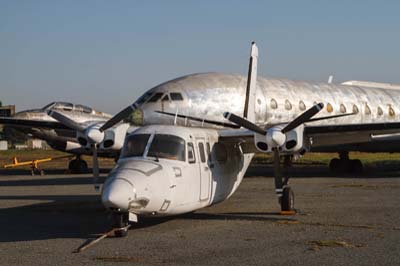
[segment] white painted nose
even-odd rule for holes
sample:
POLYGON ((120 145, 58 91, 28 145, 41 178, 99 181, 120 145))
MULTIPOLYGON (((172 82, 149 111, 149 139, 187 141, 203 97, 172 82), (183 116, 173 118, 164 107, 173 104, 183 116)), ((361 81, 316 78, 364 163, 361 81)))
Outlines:
POLYGON ((104 190, 102 194, 102 202, 105 207, 109 209, 123 211, 128 211, 129 207, 129 202, 134 199, 134 189, 131 183, 124 179, 119 179, 117 178, 110 183, 104 190))

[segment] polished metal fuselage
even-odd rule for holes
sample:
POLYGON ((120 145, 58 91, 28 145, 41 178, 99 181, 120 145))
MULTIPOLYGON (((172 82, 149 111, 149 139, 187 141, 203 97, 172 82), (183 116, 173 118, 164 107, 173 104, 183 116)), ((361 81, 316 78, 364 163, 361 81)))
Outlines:
MULTIPOLYGON (((337 115, 345 113, 359 112, 355 115, 312 123, 316 124, 349 124, 372 123, 395 122, 400 114, 400 90, 363 87, 313 82, 295 81, 284 79, 277 79, 258 77, 257 84, 255 109, 256 113, 256 124, 265 125, 286 122, 290 121, 316 103, 323 102, 326 106, 316 117, 337 115)), ((159 110, 207 119, 216 121, 227 122, 223 117, 223 113, 228 111, 242 116, 244 108, 247 77, 238 75, 215 73, 203 73, 189 75, 166 82, 151 89, 152 93, 161 92, 165 93, 172 92, 181 92, 184 97, 184 101, 161 101, 144 103, 141 107, 144 118, 144 124, 173 123, 175 118, 153 112, 159 110)), ((182 124, 212 127, 214 125, 182 119, 177 119, 178 124, 182 124)))

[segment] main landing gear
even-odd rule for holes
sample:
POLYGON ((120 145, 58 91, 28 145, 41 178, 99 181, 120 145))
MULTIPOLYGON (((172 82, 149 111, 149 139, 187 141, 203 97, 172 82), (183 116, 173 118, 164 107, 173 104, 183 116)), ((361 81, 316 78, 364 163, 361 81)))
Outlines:
POLYGON ((281 212, 295 212, 294 205, 294 193, 292 189, 288 185, 289 178, 288 169, 292 164, 293 155, 284 155, 283 168, 283 177, 282 175, 280 158, 279 151, 276 147, 274 150, 274 169, 275 187, 276 193, 278 197, 278 201, 281 206, 281 212))
POLYGON ((356 159, 354 160, 350 160, 349 157, 348 152, 340 152, 339 154, 339 158, 335 158, 330 161, 329 168, 332 173, 340 174, 349 173, 356 173, 358 174, 363 172, 363 166, 360 160, 356 159))
POLYGON ((88 170, 88 166, 86 161, 81 159, 81 157, 79 156, 77 156, 76 159, 71 160, 69 163, 69 169, 71 173, 76 174, 86 173, 88 170))

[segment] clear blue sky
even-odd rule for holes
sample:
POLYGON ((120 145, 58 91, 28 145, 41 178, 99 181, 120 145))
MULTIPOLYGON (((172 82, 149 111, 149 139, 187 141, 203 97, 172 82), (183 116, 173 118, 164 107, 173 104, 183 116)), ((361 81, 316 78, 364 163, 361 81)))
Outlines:
POLYGON ((260 50, 259 73, 264 76, 286 77, 296 79, 324 81, 332 73, 337 81, 353 79, 400 83, 400 1, 323 1, 147 1, 56 1, 2 0, 0 4, 0 100, 5 104, 16 104, 18 110, 34 107, 40 107, 54 100, 62 100, 86 104, 108 112, 114 113, 132 102, 144 91, 164 81, 190 73, 213 71, 246 74, 250 40, 256 40, 260 50))

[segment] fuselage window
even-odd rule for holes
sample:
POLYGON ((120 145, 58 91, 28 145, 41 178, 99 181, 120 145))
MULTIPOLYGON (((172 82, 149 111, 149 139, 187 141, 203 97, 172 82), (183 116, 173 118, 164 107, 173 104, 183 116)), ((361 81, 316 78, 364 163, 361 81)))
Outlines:
POLYGON ((328 110, 326 111, 330 113, 333 112, 333 108, 331 104, 329 103, 328 103, 326 109, 328 110))
POLYGON ((185 161, 185 143, 184 139, 174 135, 162 134, 156 134, 151 142, 149 150, 147 154, 148 157, 162 158, 167 159, 174 160, 185 161))
POLYGON ((395 115, 395 113, 394 109, 390 106, 389 107, 389 115, 390 117, 394 117, 395 115))
POLYGON ((366 115, 370 115, 371 113, 371 111, 368 105, 369 104, 365 104, 365 113, 366 115))
POLYGON ((278 107, 278 105, 275 99, 271 99, 270 103, 270 107, 273 109, 277 109, 278 107))
POLYGON ((215 158, 218 162, 222 163, 227 161, 227 151, 226 146, 220 143, 215 143, 214 146, 215 152, 212 153, 215 154, 215 158))
POLYGON ((188 149, 188 162, 190 163, 194 163, 196 162, 194 148, 193 143, 189 142, 187 143, 188 149))
POLYGON ((381 107, 378 107, 377 110, 378 115, 381 116, 383 115, 383 111, 381 107))
POLYGON ((353 113, 358 113, 359 111, 358 107, 355 105, 353 105, 353 113))
POLYGON ((172 101, 182 101, 183 99, 183 97, 181 93, 171 92, 170 95, 172 101))
POLYGON ((292 109, 292 105, 289 100, 285 100, 285 109, 287 110, 291 110, 292 109))
POLYGON ((149 102, 156 102, 162 97, 163 93, 156 93, 155 95, 150 98, 149 102))
POLYGON ((200 157, 202 163, 206 162, 206 159, 205 155, 204 146, 202 142, 199 142, 198 145, 200 157))
POLYGON ((342 113, 346 113, 346 108, 344 104, 341 104, 340 107, 340 112, 342 113))
POLYGON ((162 101, 169 101, 169 97, 167 93, 162 99, 162 101))
POLYGON ((303 101, 300 101, 299 104, 299 109, 302 111, 306 110, 306 106, 303 101))
POLYGON ((121 156, 122 158, 127 157, 139 157, 143 156, 150 134, 134 134, 136 135, 131 135, 127 137, 124 147, 122 150, 121 156))
POLYGON ((213 161, 211 159, 211 152, 210 145, 207 141, 206 145, 207 153, 209 160, 209 161, 213 161))

